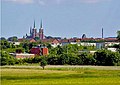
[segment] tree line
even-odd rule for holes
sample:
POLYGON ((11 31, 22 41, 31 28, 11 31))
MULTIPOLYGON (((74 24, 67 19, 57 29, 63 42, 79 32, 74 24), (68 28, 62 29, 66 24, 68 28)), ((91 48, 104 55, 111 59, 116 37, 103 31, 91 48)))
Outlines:
POLYGON ((99 50, 93 54, 87 53, 85 53, 87 52, 78 54, 72 53, 63 53, 59 55, 50 54, 47 56, 37 56, 33 58, 17 59, 5 52, 1 52, 1 58, 0 56, 1 64, 2 65, 8 65, 23 64, 28 64, 39 63, 43 60, 47 62, 48 65, 95 65, 110 66, 115 66, 120 65, 120 53, 118 52, 113 52, 106 50, 99 50))

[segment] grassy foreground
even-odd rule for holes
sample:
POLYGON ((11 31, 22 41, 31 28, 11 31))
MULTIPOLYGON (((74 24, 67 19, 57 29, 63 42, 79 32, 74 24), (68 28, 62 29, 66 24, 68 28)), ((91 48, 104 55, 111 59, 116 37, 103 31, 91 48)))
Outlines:
POLYGON ((120 70, 99 70, 87 68, 69 68, 65 67, 67 68, 47 68, 44 70, 43 70, 40 68, 2 68, 1 71, 1 85, 120 85, 120 70))

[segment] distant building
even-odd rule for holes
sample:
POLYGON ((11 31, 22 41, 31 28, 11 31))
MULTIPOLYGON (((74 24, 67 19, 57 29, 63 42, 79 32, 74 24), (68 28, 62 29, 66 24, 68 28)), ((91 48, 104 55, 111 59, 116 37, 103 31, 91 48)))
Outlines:
POLYGON ((28 39, 32 38, 36 38, 37 37, 41 40, 45 38, 43 30, 42 22, 41 20, 41 25, 38 33, 35 25, 35 21, 34 20, 34 24, 33 29, 31 26, 30 29, 30 33, 29 37, 26 33, 26 38, 28 39))
POLYGON ((36 40, 34 39, 30 39, 29 42, 36 42, 36 40))
POLYGON ((10 55, 11 55, 18 59, 30 58, 34 58, 36 56, 33 54, 21 53, 10 53, 10 55))
POLYGON ((41 51, 40 48, 31 48, 30 51, 31 54, 40 55, 41 55, 41 51))
POLYGON ((42 42, 44 43, 48 43, 53 47, 58 47, 56 46, 60 45, 60 43, 58 39, 43 39, 42 42))
POLYGON ((33 47, 35 48, 31 48, 30 51, 31 54, 40 55, 48 55, 48 48, 46 47, 33 47))
POLYGON ((63 39, 60 41, 61 45, 62 46, 70 44, 69 39, 63 39))
POLYGON ((96 43, 96 47, 97 49, 101 49, 105 47, 105 43, 103 42, 98 43, 100 42, 96 43))
POLYGON ((48 48, 41 48, 41 54, 44 55, 48 55, 48 48))

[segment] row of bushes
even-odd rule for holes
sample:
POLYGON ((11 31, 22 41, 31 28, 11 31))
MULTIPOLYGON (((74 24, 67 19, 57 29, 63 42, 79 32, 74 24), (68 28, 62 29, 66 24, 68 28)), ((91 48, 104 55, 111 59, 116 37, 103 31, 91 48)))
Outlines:
POLYGON ((12 65, 17 64, 32 63, 38 63, 43 59, 47 61, 47 64, 52 65, 67 65, 65 64, 70 65, 98 65, 109 66, 120 65, 120 53, 116 52, 112 52, 107 50, 100 50, 96 52, 95 51, 94 55, 93 55, 89 53, 73 54, 75 53, 64 54, 66 53, 59 55, 53 55, 43 56, 39 56, 34 58, 18 59, 15 58, 11 56, 6 53, 2 52, 1 55, 0 59, 1 61, 1 65, 12 65))

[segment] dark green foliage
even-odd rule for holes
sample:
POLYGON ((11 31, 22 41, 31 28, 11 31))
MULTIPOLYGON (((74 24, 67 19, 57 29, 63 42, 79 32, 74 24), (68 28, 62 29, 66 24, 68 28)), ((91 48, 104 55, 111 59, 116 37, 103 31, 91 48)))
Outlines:
POLYGON ((1 54, 0 58, 1 64, 0 63, 1 67, 3 65, 14 65, 15 63, 15 58, 11 56, 6 52, 1 51, 0 54, 1 54))
POLYGON ((24 43, 23 46, 23 48, 26 50, 24 51, 28 53, 29 51, 29 43, 24 43))
POLYGON ((33 58, 32 61, 34 63, 39 63, 41 59, 41 57, 39 56, 37 56, 33 58))
POLYGON ((45 58, 42 58, 40 62, 40 65, 43 69, 43 71, 45 67, 47 64, 47 60, 46 62, 45 58))
POLYGON ((25 58, 24 60, 23 58, 24 63, 28 63, 32 64, 33 62, 33 58, 25 58))
POLYGON ((82 53, 79 55, 78 56, 81 63, 78 64, 87 65, 94 65, 95 61, 95 60, 92 54, 87 53, 85 52, 86 53, 82 53))
POLYGON ((117 53, 106 50, 101 50, 97 51, 94 55, 95 60, 96 58, 96 63, 95 61, 96 65, 100 65, 109 66, 118 65, 118 64, 120 61, 120 53, 115 52, 117 53))
POLYGON ((1 37, 0 40, 6 40, 6 38, 5 37, 1 37))
POLYGON ((73 55, 70 56, 69 54, 68 60, 69 58, 69 63, 67 64, 72 65, 78 65, 79 59, 77 56, 71 56, 73 55))
POLYGON ((2 40, 0 41, 1 47, 0 45, 1 49, 3 49, 12 48, 11 44, 12 46, 12 43, 10 43, 6 40, 2 40))
POLYGON ((48 49, 52 49, 52 48, 51 44, 47 43, 47 47, 48 49))
POLYGON ((59 62, 59 56, 53 55, 49 55, 47 60, 48 62, 48 64, 53 65, 61 65, 59 64, 60 60, 59 62))
POLYGON ((8 41, 17 41, 18 40, 17 36, 12 36, 14 37, 10 37, 9 36, 8 41))
POLYGON ((64 65, 69 63, 69 58, 68 54, 61 54, 59 59, 59 63, 60 65, 64 65))
POLYGON ((120 42, 120 31, 117 31, 117 38, 120 42))
POLYGON ((57 54, 59 55, 63 53, 63 48, 62 47, 58 45, 57 50, 57 54))
POLYGON ((16 48, 16 53, 24 53, 24 48, 16 48))
POLYGON ((41 39, 38 37, 33 38, 37 41, 41 39))

